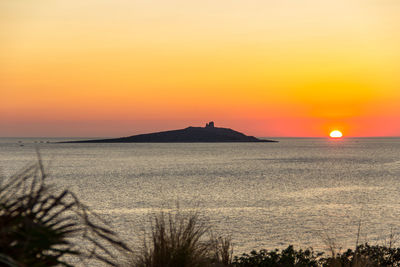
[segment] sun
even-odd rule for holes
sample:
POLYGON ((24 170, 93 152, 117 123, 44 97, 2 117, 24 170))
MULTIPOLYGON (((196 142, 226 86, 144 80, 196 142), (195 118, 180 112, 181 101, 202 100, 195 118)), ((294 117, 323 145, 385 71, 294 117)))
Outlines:
POLYGON ((341 138, 343 135, 339 130, 335 130, 331 132, 330 135, 331 138, 341 138))

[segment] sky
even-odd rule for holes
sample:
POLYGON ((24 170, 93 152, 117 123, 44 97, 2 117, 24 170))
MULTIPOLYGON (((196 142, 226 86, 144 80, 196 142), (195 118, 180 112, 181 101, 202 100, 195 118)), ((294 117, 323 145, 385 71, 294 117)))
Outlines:
POLYGON ((121 136, 203 125, 212 119, 218 127, 228 127, 254 136, 287 136, 312 137, 327 136, 331 130, 338 129, 346 136, 400 136, 400 2, 396 0, 199 0, 1 0, 0 5, 0 137, 26 137, 121 136))

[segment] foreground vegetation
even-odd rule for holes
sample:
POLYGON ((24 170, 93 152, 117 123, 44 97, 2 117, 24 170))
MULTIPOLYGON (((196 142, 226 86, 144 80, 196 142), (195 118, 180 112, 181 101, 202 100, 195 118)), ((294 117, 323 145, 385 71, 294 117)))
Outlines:
POLYGON ((133 252, 101 218, 97 216, 81 203, 73 193, 67 190, 57 192, 45 184, 46 176, 40 161, 5 180, 0 184, 0 266, 20 267, 25 266, 136 266, 141 267, 230 266, 234 267, 281 266, 400 266, 400 249, 390 246, 371 246, 367 244, 359 245, 353 250, 327 255, 322 252, 315 252, 311 249, 297 250, 292 246, 282 250, 265 250, 255 251, 239 256, 233 256, 232 242, 229 238, 215 237, 210 228, 196 213, 184 214, 179 212, 155 215, 152 219, 151 235, 144 240, 141 251, 133 252))
POLYGON ((125 245, 100 217, 95 216, 86 206, 81 203, 73 193, 68 190, 57 192, 48 187, 45 182, 47 178, 40 160, 37 164, 30 166, 8 179, 3 179, 0 188, 0 266, 73 266, 72 261, 84 263, 89 261, 95 266, 101 263, 113 266, 119 265, 119 254, 124 253, 129 253, 130 249, 125 245))

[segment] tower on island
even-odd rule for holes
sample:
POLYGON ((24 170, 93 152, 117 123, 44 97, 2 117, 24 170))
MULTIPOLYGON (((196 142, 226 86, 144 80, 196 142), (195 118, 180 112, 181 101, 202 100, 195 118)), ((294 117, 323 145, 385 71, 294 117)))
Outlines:
POLYGON ((205 128, 214 128, 214 122, 212 121, 208 123, 207 122, 205 128))

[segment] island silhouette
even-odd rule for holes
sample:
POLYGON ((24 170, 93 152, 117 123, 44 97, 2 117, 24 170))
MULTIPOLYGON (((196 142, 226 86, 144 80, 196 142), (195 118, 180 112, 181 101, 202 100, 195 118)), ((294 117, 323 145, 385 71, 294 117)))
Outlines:
POLYGON ((215 127, 213 121, 209 122, 205 127, 192 127, 192 126, 182 129, 165 131, 152 133, 135 135, 126 137, 114 138, 106 139, 84 140, 61 142, 64 143, 180 143, 211 142, 276 142, 278 141, 270 140, 260 139, 253 136, 249 136, 229 128, 225 128, 215 127))

